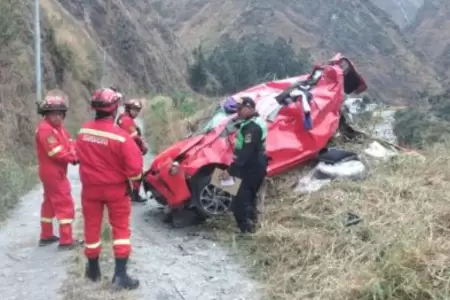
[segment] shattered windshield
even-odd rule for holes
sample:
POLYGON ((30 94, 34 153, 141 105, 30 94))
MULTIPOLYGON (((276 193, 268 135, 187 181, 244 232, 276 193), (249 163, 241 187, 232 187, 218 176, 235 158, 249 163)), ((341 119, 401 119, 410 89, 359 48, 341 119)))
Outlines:
POLYGON ((228 118, 228 115, 220 108, 213 116, 212 118, 200 125, 200 129, 198 131, 193 134, 195 135, 200 135, 205 134, 213 130, 223 123, 224 120, 228 118))

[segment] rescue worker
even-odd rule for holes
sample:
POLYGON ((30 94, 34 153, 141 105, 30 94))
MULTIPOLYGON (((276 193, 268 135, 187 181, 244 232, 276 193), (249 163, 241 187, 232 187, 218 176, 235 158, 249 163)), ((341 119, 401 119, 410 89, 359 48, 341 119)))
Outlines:
POLYGON ((232 203, 232 209, 237 225, 242 233, 253 233, 258 220, 257 215, 257 194, 263 182, 266 175, 267 163, 267 158, 265 154, 265 142, 267 134, 267 126, 265 122, 256 111, 256 106, 254 101, 249 97, 243 97, 236 100, 237 106, 238 119, 242 120, 239 126, 236 138, 233 161, 227 170, 223 171, 221 178, 226 181, 231 176, 240 178, 242 181, 238 192, 232 203))
POLYGON ((36 149, 38 162, 39 176, 43 186, 43 200, 41 208, 41 230, 39 246, 45 246, 59 241, 59 250, 70 249, 80 244, 73 239, 72 230, 72 224, 75 214, 74 201, 71 195, 71 186, 67 176, 68 163, 76 165, 78 161, 70 133, 64 128, 63 124, 68 108, 67 97, 61 90, 51 90, 45 97, 42 102, 38 104, 38 113, 43 116, 37 127, 35 134, 36 149), (53 234, 53 218, 56 217, 59 223, 59 238, 53 234))
POLYGON ((82 212, 84 219, 85 254, 87 258, 86 277, 92 281, 97 281, 101 279, 99 260, 101 249, 101 234, 104 205, 107 209, 109 222, 112 228, 113 248, 115 259, 115 269, 112 282, 119 288, 136 289, 139 285, 139 281, 130 277, 127 273, 127 264, 131 251, 130 234, 130 224, 131 204, 128 192, 128 186, 134 181, 140 180, 143 166, 143 159, 136 144, 127 132, 115 125, 114 121, 122 95, 109 88, 96 90, 91 101, 91 106, 96 112, 95 119, 84 123, 77 137, 76 144, 80 168, 80 178, 82 186, 82 212))
MULTIPOLYGON (((142 155, 145 155, 148 151, 148 149, 141 137, 141 132, 139 128, 136 124, 134 120, 140 112, 142 108, 142 102, 138 99, 130 99, 125 101, 124 106, 126 111, 118 117, 117 123, 119 127, 127 131, 137 144, 141 151, 142 155)), ((134 202, 143 203, 147 201, 147 199, 142 198, 139 193, 141 184, 141 181, 134 181, 132 188, 132 195, 131 200, 134 202)))

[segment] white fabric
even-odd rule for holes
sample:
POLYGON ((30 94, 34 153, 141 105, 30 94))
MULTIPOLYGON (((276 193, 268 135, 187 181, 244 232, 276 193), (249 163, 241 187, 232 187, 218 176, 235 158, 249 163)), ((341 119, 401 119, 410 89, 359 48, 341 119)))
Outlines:
POLYGON ((314 178, 314 174, 315 170, 313 170, 305 176, 299 179, 297 186, 294 189, 294 193, 300 194, 304 194, 311 193, 317 191, 321 188, 327 184, 331 182, 331 179, 318 179, 314 178))
POLYGON ((266 120, 269 115, 273 112, 281 107, 281 106, 276 100, 273 96, 267 96, 256 103, 256 109, 260 116, 265 120, 266 120))
POLYGON ((346 161, 337 163, 332 165, 321 162, 309 173, 303 177, 299 179, 297 186, 294 189, 294 193, 302 194, 309 193, 317 191, 329 183, 334 179, 361 179, 366 171, 366 167, 361 161, 357 160, 353 160, 351 161, 346 161), (323 175, 324 174, 329 177, 320 179, 315 177, 316 171, 320 171, 323 175))
POLYGON ((329 176, 333 178, 346 178, 359 175, 365 171, 366 167, 361 161, 357 160, 352 160, 350 161, 340 162, 332 165, 321 162, 316 166, 316 169, 329 176))
POLYGON ((364 152, 365 153, 370 156, 376 158, 387 158, 396 154, 395 152, 389 150, 382 146, 379 142, 375 141, 369 145, 369 148, 365 149, 364 152))

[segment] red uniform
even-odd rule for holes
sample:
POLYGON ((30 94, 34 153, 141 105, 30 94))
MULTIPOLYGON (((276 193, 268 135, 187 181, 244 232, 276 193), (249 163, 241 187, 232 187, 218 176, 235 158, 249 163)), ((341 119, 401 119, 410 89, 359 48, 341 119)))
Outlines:
POLYGON ((127 190, 132 181, 140 179, 143 166, 143 158, 138 147, 128 133, 115 125, 112 118, 104 118, 84 123, 77 137, 76 145, 80 167, 80 178, 82 185, 82 210, 84 218, 85 248, 85 255, 90 259, 98 258, 101 250, 101 231, 104 206, 108 209, 109 219, 112 229, 114 253, 116 258, 128 258, 131 250, 129 221, 130 223, 131 205, 127 190))
MULTIPOLYGON (((125 112, 120 115, 116 123, 120 126, 119 127, 126 131, 134 140, 141 151, 142 154, 145 154, 147 152, 147 148, 144 142, 141 137, 136 124, 134 120, 129 114, 130 113, 125 112)), ((133 190, 135 191, 139 191, 141 183, 141 181, 134 181, 133 184, 133 190)))
POLYGON ((71 224, 74 218, 74 202, 71 193, 71 188, 70 183, 67 177, 67 167, 69 163, 77 162, 77 158, 69 132, 62 126, 54 127, 44 118, 38 125, 35 136, 36 144, 36 149, 39 167, 39 176, 43 185, 44 193, 44 199, 41 209, 41 240, 47 240, 53 238, 53 228, 52 221, 55 216, 59 222, 60 240, 60 245, 67 245, 73 243, 71 224))
POLYGON ((134 120, 129 114, 129 113, 125 112, 120 115, 117 122, 120 128, 124 129, 125 131, 129 133, 132 138, 133 138, 140 149, 142 153, 146 152, 146 147, 144 142, 141 137, 136 124, 134 120))

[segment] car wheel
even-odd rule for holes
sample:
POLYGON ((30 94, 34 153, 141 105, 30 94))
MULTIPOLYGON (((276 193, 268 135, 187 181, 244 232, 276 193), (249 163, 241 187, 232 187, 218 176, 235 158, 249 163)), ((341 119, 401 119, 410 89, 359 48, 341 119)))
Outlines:
POLYGON ((215 217, 223 215, 229 210, 232 202, 233 196, 227 192, 215 186, 210 183, 211 179, 211 175, 206 175, 208 176, 203 176, 196 180, 194 184, 194 192, 192 201, 195 207, 199 214, 205 217, 215 217))

